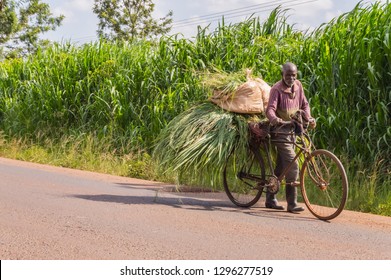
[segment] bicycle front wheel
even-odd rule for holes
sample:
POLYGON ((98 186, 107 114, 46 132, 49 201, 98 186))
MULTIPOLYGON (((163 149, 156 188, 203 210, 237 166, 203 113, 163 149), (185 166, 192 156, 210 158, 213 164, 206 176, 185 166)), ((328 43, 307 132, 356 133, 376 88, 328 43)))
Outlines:
POLYGON ((300 176, 302 197, 305 203, 311 213, 318 218, 322 220, 329 220, 338 216, 342 211, 347 200, 348 190, 348 182, 345 170, 339 159, 332 153, 326 150, 314 150, 311 154, 305 161, 302 167, 300 176))
POLYGON ((240 207, 251 207, 261 198, 265 176, 263 160, 259 152, 254 152, 250 150, 244 155, 232 153, 226 163, 223 173, 223 180, 225 192, 231 201, 236 205, 240 207))

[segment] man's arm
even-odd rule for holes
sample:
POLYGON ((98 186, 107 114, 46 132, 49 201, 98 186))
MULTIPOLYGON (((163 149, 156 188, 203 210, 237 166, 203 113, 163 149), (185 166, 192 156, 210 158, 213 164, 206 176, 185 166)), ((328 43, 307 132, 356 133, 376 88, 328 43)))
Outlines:
POLYGON ((276 112, 278 104, 278 95, 279 93, 273 86, 270 92, 269 102, 266 111, 266 115, 269 120, 271 124, 271 125, 275 125, 282 121, 281 120, 281 119, 277 117, 276 112))

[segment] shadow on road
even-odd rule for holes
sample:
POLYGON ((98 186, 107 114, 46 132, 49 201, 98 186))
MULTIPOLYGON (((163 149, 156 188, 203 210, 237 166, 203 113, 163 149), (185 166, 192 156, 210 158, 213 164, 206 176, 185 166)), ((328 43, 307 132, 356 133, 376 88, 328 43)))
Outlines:
POLYGON ((160 196, 158 191, 155 196, 133 196, 125 195, 127 196, 106 194, 94 195, 73 195, 70 197, 87 200, 101 202, 117 203, 129 205, 152 205, 156 204, 165 205, 176 208, 197 211, 220 211, 236 213, 240 213, 248 215, 274 219, 284 219, 300 221, 321 221, 311 216, 310 217, 298 214, 287 213, 286 211, 278 211, 269 209, 262 207, 253 207, 248 209, 244 208, 239 208, 233 205, 228 199, 224 200, 214 199, 213 200, 207 199, 201 199, 192 197, 188 197, 190 193, 186 193, 186 197, 178 196, 160 196))
POLYGON ((102 194, 100 195, 73 195, 73 197, 83 199, 102 202, 108 202, 126 204, 130 205, 139 204, 145 204, 143 205, 152 204, 158 204, 167 205, 175 207, 192 206, 199 206, 207 210, 214 210, 214 208, 225 207, 230 207, 233 205, 228 201, 210 201, 204 200, 188 197, 167 197, 156 195, 155 197, 151 196, 126 196, 116 195, 102 194))

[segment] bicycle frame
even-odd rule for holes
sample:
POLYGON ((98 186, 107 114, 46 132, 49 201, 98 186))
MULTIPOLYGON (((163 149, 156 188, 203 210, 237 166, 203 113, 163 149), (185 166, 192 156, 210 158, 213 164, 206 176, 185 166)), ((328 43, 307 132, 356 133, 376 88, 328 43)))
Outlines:
POLYGON ((314 147, 313 143, 307 132, 305 132, 301 135, 296 135, 292 129, 290 132, 277 132, 278 134, 283 135, 291 136, 292 141, 287 141, 272 139, 270 138, 268 142, 266 141, 263 142, 263 147, 266 152, 267 156, 268 166, 270 170, 271 174, 270 176, 277 178, 277 179, 280 184, 287 173, 292 167, 295 162, 299 159, 301 155, 305 155, 305 157, 308 157, 314 147), (274 172, 273 163, 271 156, 270 147, 272 143, 285 143, 294 145, 298 150, 294 158, 284 169, 281 174, 277 177, 274 172), (297 141, 297 138, 301 138, 301 141, 297 141), (308 141, 309 145, 305 143, 308 141))

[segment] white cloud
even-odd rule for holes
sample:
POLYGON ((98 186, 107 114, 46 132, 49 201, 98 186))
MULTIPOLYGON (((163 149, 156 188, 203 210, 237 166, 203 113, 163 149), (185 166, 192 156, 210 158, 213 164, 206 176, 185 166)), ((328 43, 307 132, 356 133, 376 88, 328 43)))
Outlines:
MULTIPOLYGON (((206 4, 204 3, 203 7, 206 11, 211 12, 220 12, 251 6, 257 4, 262 4, 265 2, 271 2, 269 1, 263 1, 249 0, 245 1, 235 0, 208 0, 206 4)), ((201 1, 196 1, 202 5, 201 1)))
POLYGON ((94 5, 94 0, 72 0, 68 5, 77 10, 84 11, 92 11, 93 3, 94 5))
POLYGON ((332 19, 337 17, 341 15, 343 12, 341 10, 337 10, 335 11, 329 11, 325 14, 324 18, 325 17, 326 22, 328 22, 332 20, 332 19))
POLYGON ((334 6, 333 1, 329 0, 322 0, 324 1, 320 1, 310 2, 292 7, 292 9, 295 13, 297 16, 312 17, 316 17, 323 14, 326 11, 333 9, 334 6))
POLYGON ((55 0, 52 4, 51 2, 53 1, 48 1, 49 4, 52 12, 54 16, 64 15, 65 17, 63 24, 67 24, 72 23, 76 21, 78 21, 78 14, 80 14, 80 12, 86 13, 93 14, 92 9, 94 1, 95 0, 73 0, 71 1, 65 1, 58 3, 55 0))

